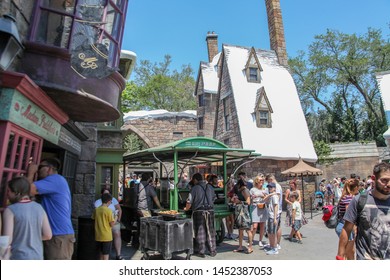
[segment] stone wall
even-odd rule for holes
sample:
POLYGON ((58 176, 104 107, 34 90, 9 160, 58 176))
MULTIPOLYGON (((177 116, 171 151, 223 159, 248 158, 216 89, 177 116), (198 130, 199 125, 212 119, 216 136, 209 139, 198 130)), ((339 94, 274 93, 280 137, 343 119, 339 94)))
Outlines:
POLYGON ((97 128, 96 124, 92 123, 83 123, 83 132, 88 136, 88 140, 82 143, 82 149, 78 164, 78 167, 76 173, 76 179, 74 191, 73 195, 72 216, 74 217, 78 217, 82 215, 88 215, 92 214, 93 208, 93 204, 95 200, 95 192, 96 170, 96 164, 97 134, 97 128))
POLYGON ((349 178, 351 173, 354 173, 362 178, 360 179, 367 178, 367 176, 372 174, 373 169, 374 165, 380 161, 378 157, 361 157, 357 158, 350 158, 338 160, 331 164, 327 164, 319 165, 318 166, 323 172, 322 177, 328 180, 337 177, 345 177, 349 178))
POLYGON ((147 118, 141 118, 137 119, 129 120, 125 122, 124 126, 126 130, 125 132, 129 133, 132 131, 138 135, 149 147, 153 147, 190 137, 197 137, 197 122, 196 117, 191 118, 187 117, 180 117, 176 116, 170 117, 163 117, 147 118))
POLYGON ((218 95, 217 104, 216 102, 218 108, 216 118, 217 118, 215 130, 215 139, 220 141, 233 148, 242 148, 242 144, 239 126, 237 112, 234 98, 232 92, 230 78, 228 72, 227 67, 224 67, 222 73, 221 87, 218 95), (229 110, 230 130, 226 131, 225 115, 224 108, 224 99, 226 100, 225 103, 226 109, 229 110))
POLYGON ((122 141, 123 143, 122 136, 122 131, 103 131, 99 130, 98 133, 98 137, 97 148, 109 148, 118 149, 122 148, 122 141))

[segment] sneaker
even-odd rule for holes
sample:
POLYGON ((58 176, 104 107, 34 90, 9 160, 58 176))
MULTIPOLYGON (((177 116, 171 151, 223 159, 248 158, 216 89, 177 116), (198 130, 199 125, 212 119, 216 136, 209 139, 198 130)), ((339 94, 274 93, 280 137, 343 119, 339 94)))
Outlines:
POLYGON ((299 244, 303 244, 302 240, 297 240, 298 245, 299 244))
POLYGON ((258 245, 260 249, 263 249, 264 247, 264 245, 260 240, 258 245))
POLYGON ((268 251, 272 249, 270 245, 268 244, 264 245, 263 246, 264 251, 268 251))
POLYGON ((118 256, 116 256, 116 260, 124 260, 124 258, 120 255, 118 256))
POLYGON ((277 244, 277 250, 281 250, 281 248, 280 244, 277 244))
POLYGON ((273 248, 265 253, 268 255, 277 255, 278 254, 278 250, 275 248, 273 248))
POLYGON ((217 252, 211 252, 210 255, 211 257, 215 257, 217 254, 217 252))

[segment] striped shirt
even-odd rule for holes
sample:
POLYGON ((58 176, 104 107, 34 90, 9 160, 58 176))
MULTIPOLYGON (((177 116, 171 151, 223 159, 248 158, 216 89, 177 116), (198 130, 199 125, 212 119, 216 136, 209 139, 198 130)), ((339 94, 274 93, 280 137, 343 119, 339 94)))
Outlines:
POLYGON ((353 198, 353 195, 344 195, 340 200, 338 206, 338 220, 341 221, 342 221, 347 208, 353 198))

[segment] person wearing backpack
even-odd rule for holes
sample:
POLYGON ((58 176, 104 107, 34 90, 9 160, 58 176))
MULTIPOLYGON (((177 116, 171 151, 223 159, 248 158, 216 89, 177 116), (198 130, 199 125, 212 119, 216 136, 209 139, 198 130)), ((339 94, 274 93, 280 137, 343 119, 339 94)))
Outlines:
POLYGON ((358 195, 354 197, 348 207, 344 216, 344 225, 340 235, 338 249, 338 253, 335 259, 342 260, 346 258, 346 248, 348 243, 348 239, 355 225, 357 225, 356 248, 356 259, 361 260, 369 260, 390 259, 390 227, 389 223, 390 219, 390 163, 382 162, 375 165, 373 171, 373 189, 358 195))
POLYGON ((141 175, 141 180, 138 186, 138 192, 137 190, 138 196, 137 205, 138 215, 141 217, 150 217, 151 215, 151 211, 153 208, 153 202, 159 209, 163 209, 158 199, 157 194, 153 185, 153 178, 149 175, 145 173, 141 175))
MULTIPOLYGON (((359 184, 359 180, 355 179, 348 179, 345 183, 341 197, 338 206, 338 223, 335 229, 336 234, 340 237, 340 235, 344 225, 344 221, 343 218, 348 207, 354 196, 358 194, 359 184)), ((345 257, 347 260, 351 260, 355 259, 355 237, 356 227, 354 227, 349 237, 345 250, 346 250, 345 257)))

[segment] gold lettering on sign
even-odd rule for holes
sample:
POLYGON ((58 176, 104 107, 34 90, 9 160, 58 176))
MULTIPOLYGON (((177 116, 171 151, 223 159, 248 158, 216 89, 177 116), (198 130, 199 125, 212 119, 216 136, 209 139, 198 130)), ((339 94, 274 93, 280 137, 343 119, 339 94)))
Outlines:
POLYGON ((95 63, 98 59, 95 57, 88 57, 87 59, 84 53, 81 53, 77 56, 84 61, 80 64, 82 68, 89 68, 94 69, 98 68, 98 65, 95 63))

